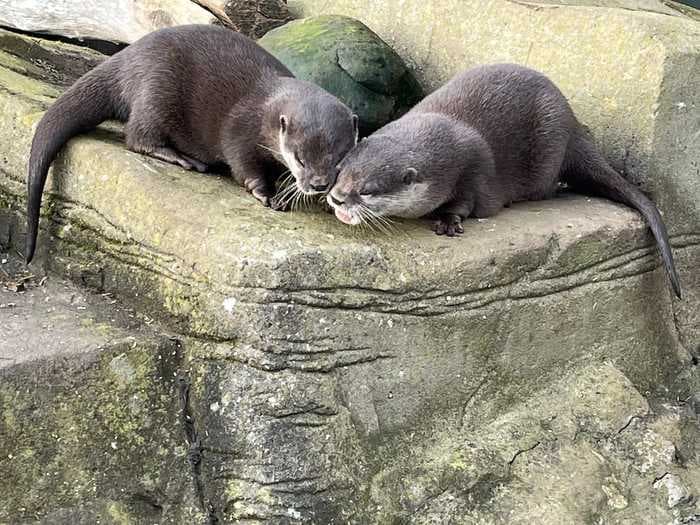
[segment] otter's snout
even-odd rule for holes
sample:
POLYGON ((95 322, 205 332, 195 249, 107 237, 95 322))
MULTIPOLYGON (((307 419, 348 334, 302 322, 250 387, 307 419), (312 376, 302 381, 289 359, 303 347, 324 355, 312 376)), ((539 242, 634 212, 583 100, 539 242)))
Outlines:
POLYGON ((356 212, 356 205, 351 195, 345 194, 341 194, 335 186, 327 196, 327 201, 334 211, 336 217, 343 223, 351 225, 356 225, 362 222, 360 215, 356 212))

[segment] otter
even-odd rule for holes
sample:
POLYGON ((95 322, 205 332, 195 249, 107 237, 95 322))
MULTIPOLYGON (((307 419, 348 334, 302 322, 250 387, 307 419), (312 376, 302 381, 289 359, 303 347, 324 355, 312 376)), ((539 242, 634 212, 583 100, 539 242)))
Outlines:
POLYGON ((646 219, 658 243, 664 264, 676 295, 681 298, 681 288, 663 221, 657 208, 640 190, 615 171, 604 158, 574 114, 564 95, 546 76, 529 68, 512 64, 495 64, 476 67, 461 73, 419 103, 401 118, 388 124, 357 144, 341 162, 336 182, 326 198, 339 220, 352 225, 381 216, 415 218, 432 215, 436 218, 433 229, 439 235, 455 236, 464 232, 462 222, 466 217, 488 218, 514 202, 554 197, 561 181, 576 192, 604 197, 637 209, 646 219))
POLYGON ((32 143, 28 169, 26 261, 32 261, 37 238, 41 198, 50 165, 60 150, 71 137, 90 130, 107 119, 124 121, 127 149, 203 173, 210 165, 223 164, 230 166, 233 177, 264 205, 282 209, 286 203, 274 200, 274 184, 285 166, 290 170, 298 190, 306 194, 324 194, 335 179, 337 164, 358 141, 358 117, 338 99, 318 86, 295 78, 283 64, 248 37, 218 26, 190 25, 162 29, 149 34, 123 49, 77 80, 46 112, 38 124, 32 143))

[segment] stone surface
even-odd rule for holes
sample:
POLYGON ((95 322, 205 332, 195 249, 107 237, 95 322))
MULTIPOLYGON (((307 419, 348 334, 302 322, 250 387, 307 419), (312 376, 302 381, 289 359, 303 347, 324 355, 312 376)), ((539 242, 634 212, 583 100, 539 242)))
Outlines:
POLYGON ((338 97, 359 115, 363 133, 371 132, 404 113, 422 98, 422 90, 412 74, 397 54, 375 34, 359 21, 347 17, 329 16, 318 16, 290 22, 266 34, 259 43, 278 58, 299 78, 316 83, 338 97))
MULTIPOLYGON (((39 258, 30 271, 64 275, 101 293, 107 293, 167 327, 181 343, 167 374, 156 367, 174 343, 153 334, 129 350, 82 351, 97 361, 85 371, 52 373, 46 358, 3 368, 1 422, 13 434, 0 445, 11 448, 12 493, 0 489, 0 507, 50 523, 76 523, 78 515, 149 523, 160 504, 170 519, 202 524, 209 513, 222 523, 251 522, 290 523, 459 522, 464 515, 485 523, 537 522, 541 507, 555 524, 572 520, 642 523, 649 515, 668 523, 697 515, 698 430, 692 395, 699 384, 690 351, 698 347, 693 317, 698 315, 700 236, 692 232, 674 234, 675 253, 686 291, 687 318, 674 317, 673 300, 650 234, 633 210, 599 200, 574 196, 518 206, 486 221, 468 221, 462 239, 439 238, 421 221, 396 222, 390 234, 351 229, 320 211, 281 213, 263 208, 227 177, 194 174, 124 150, 119 127, 112 126, 72 141, 54 165, 45 196, 39 258), (165 379, 174 371, 191 385, 183 407, 173 403, 181 392, 165 379), (137 508, 127 494, 146 495, 152 478, 163 493, 137 508), (188 469, 187 446, 201 441, 197 472, 188 469), (61 394, 42 396, 48 386, 66 376, 69 388, 61 394), (173 487, 162 485, 167 473, 177 479, 173 487), (155 407, 149 420, 141 401, 155 407), (167 449, 165 461, 158 459, 159 445, 167 449), (134 489, 123 485, 131 475, 134 489), (132 472, 121 468, 130 459, 132 472)), ((60 88, 0 66, 0 180, 0 244, 22 249, 25 170, 33 126, 60 88)))
POLYGON ((194 23, 210 23, 213 17, 208 11, 190 0, 139 0, 123 2, 105 2, 101 0, 52 0, 48 2, 41 0, 19 0, 4 3, 0 15, 0 25, 21 30, 58 35, 81 39, 85 38, 129 43, 154 30, 175 25, 194 23))
POLYGON ((201 520, 192 471, 186 459, 187 449, 177 380, 186 358, 179 341, 147 328, 151 321, 118 306, 111 297, 95 296, 55 277, 39 280, 20 274, 24 287, 20 293, 6 287, 18 265, 9 254, 0 252, 0 483, 0 523, 92 524, 155 523, 194 523, 201 520))

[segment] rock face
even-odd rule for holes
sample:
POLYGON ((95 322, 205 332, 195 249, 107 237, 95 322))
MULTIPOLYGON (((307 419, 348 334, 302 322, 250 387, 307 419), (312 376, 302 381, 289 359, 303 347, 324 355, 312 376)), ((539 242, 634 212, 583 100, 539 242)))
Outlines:
POLYGON ((45 33, 73 38, 103 40, 128 44, 155 30, 176 25, 218 22, 253 38, 258 38, 271 29, 292 19, 284 0, 136 0, 125 2, 106 2, 99 0, 24 0, 17 2, 7 2, 0 11, 0 25, 32 32, 45 33))
MULTIPOLYGON (((53 277, 40 286, 35 278, 21 295, 4 289, 0 278, 0 399, 0 468, 3 472, 0 501, 0 522, 61 524, 126 523, 123 517, 133 516, 148 523, 195 523, 203 519, 194 489, 195 476, 187 461, 188 449, 181 420, 183 415, 177 371, 182 369, 185 356, 178 340, 149 329, 129 311, 124 311, 109 297, 95 297, 53 277)), ((1 277, 5 275, 9 254, 1 253, 3 263, 1 277)))
POLYGON ((375 34, 359 21, 350 18, 337 16, 320 16, 293 21, 266 34, 259 43, 278 58, 299 78, 316 83, 338 97, 359 115, 363 133, 369 133, 404 113, 422 98, 422 90, 412 74, 397 54, 375 34))
MULTIPOLYGON (((102 523, 465 523, 688 523, 699 513, 697 393, 700 383, 691 353, 698 348, 700 236, 696 229, 674 230, 673 243, 686 297, 677 311, 651 236, 635 212, 602 200, 574 196, 517 206, 487 221, 468 221, 462 239, 437 238, 423 221, 397 222, 391 234, 356 231, 321 212, 278 213, 262 207, 227 178, 190 173, 125 150, 119 128, 112 126, 72 141, 54 165, 47 189, 35 274, 63 275, 130 308, 137 324, 80 310, 66 298, 52 313, 38 307, 45 298, 3 293, 0 303, 19 305, 1 310, 3 329, 15 343, 1 355, 0 412, 0 516, 1 522, 102 523), (65 327, 43 353, 25 354, 12 335, 29 326, 33 341, 47 341, 43 326, 65 327), (40 316, 6 322, 14 308, 40 316), (83 333, 60 345, 62 333, 83 333)), ((49 64, 0 50, 0 220, 0 245, 23 247, 26 165, 34 122, 62 89, 49 64)), ((632 121, 644 111, 650 120, 666 115, 645 97, 680 92, 672 54, 659 92, 656 73, 634 85, 640 99, 625 98, 632 121)), ((652 122, 669 133, 651 144, 667 156, 695 131, 697 108, 681 119, 652 122)), ((654 16, 653 42, 665 42, 665 23, 686 29, 684 18, 654 16)), ((596 134, 611 134, 592 113, 584 112, 596 134)), ((541 11, 522 7, 521 26, 541 11)), ((680 189, 691 173, 679 170, 680 189)), ((690 61, 694 36, 684 43, 690 61)), ((673 162, 691 162, 693 150, 673 162)), ((411 18, 397 7, 396 20, 411 18)))
POLYGON ((52 0, 48 2, 40 0, 26 0, 5 3, 0 13, 0 25, 32 32, 47 33, 81 39, 86 38, 118 42, 129 43, 154 30, 175 25, 193 23, 210 23, 213 17, 208 11, 190 0, 138 0, 126 2, 105 2, 101 0, 52 0))

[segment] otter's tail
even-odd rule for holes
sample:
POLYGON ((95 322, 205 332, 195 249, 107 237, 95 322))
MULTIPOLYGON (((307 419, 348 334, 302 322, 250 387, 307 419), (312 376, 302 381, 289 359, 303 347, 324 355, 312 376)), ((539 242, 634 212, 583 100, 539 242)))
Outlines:
POLYGON ((681 285, 675 266, 666 228, 655 204, 648 198, 634 185, 624 178, 613 169, 588 137, 581 134, 573 137, 568 149, 562 175, 562 179, 577 192, 601 196, 637 209, 647 221, 659 247, 666 271, 670 279, 674 291, 677 297, 681 299, 681 285))
POLYGON ((30 262, 34 255, 37 237, 42 194, 46 181, 49 167, 61 149, 73 136, 90 130, 105 120, 117 116, 118 109, 114 94, 114 85, 109 80, 109 64, 104 63, 82 77, 61 96, 55 102, 47 111, 38 124, 32 143, 28 168, 27 232, 25 253, 26 261, 30 262))

